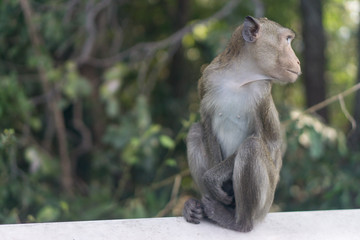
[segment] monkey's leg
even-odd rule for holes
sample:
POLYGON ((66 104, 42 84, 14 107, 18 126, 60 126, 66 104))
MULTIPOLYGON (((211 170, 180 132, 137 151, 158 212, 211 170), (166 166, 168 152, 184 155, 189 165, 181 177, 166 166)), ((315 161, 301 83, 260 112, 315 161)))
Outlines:
POLYGON ((235 159, 234 167, 233 180, 235 199, 236 204, 235 213, 236 223, 240 226, 240 231, 245 232, 251 231, 255 220, 259 220, 266 215, 272 203, 274 194, 275 186, 271 183, 278 173, 276 171, 267 149, 260 138, 254 137, 248 137, 242 144, 235 159))
POLYGON ((207 156, 206 150, 205 146, 203 142, 203 129, 200 123, 194 123, 190 129, 188 134, 186 143, 187 147, 187 154, 189 169, 191 173, 192 177, 199 189, 202 195, 203 194, 207 193, 206 185, 205 187, 202 177, 207 170, 211 165, 207 156))
POLYGON ((208 195, 202 196, 202 200, 204 211, 205 216, 216 223, 220 226, 237 231, 242 231, 242 229, 240 225, 236 222, 235 214, 235 210, 233 207, 227 206, 226 206, 208 195))
MULTIPOLYGON (((204 122, 204 126, 199 123, 193 124, 188 134, 187 141, 187 153, 190 172, 202 195, 212 195, 211 192, 218 193, 217 196, 223 203, 228 204, 233 203, 233 192, 231 183, 226 182, 225 187, 231 196, 229 196, 222 188, 225 181, 232 181, 232 173, 233 163, 227 161, 221 162, 221 156, 220 147, 211 131, 209 124, 209 119, 204 122), (215 165, 218 166, 209 172, 206 170, 215 165), (230 184, 232 189, 228 189, 230 184), (213 188, 219 188, 216 190, 213 188)), ((195 199, 190 199, 185 204, 183 212, 184 217, 188 222, 199 223, 199 220, 204 217, 203 208, 203 204, 195 199)))
MULTIPOLYGON (((202 127, 200 123, 194 123, 190 129, 187 138, 187 153, 189 168, 194 181, 202 194, 207 192, 205 185, 203 184, 202 177, 204 173, 207 169, 210 164, 206 160, 206 152, 205 147, 203 143, 203 131, 202 127)), ((184 205, 183 214, 184 218, 189 222, 197 224, 200 223, 200 219, 204 217, 203 209, 203 205, 200 200, 193 199, 189 199, 184 205)))

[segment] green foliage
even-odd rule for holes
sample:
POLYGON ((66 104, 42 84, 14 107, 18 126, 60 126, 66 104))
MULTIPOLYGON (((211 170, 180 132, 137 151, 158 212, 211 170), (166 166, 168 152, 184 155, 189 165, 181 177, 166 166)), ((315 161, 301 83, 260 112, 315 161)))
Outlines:
POLYGON ((64 79, 63 86, 63 92, 66 97, 70 100, 77 100, 75 99, 80 98, 87 97, 91 92, 91 87, 87 80, 80 76, 76 69, 76 65, 72 62, 67 62, 65 65, 65 70, 63 71, 59 71, 61 75, 60 76, 56 76, 56 75, 58 71, 54 69, 54 75, 55 73, 54 79, 64 79))
POLYGON ((19 127, 20 122, 25 121, 28 116, 30 109, 31 111, 31 106, 28 99, 25 95, 24 91, 18 83, 17 78, 15 74, 10 74, 10 75, 2 77, 0 83, 0 118, 3 126, 11 126, 15 128, 19 127))
POLYGON ((359 203, 360 193, 356 186, 357 177, 360 172, 359 163, 359 153, 351 152, 346 146, 346 138, 343 133, 323 124, 317 119, 313 117, 305 115, 301 115, 297 112, 292 112, 292 117, 287 128, 287 149, 284 159, 283 168, 281 172, 281 177, 275 201, 279 205, 281 209, 289 211, 300 210, 317 210, 349 208, 359 208, 359 203))
POLYGON ((106 112, 109 117, 114 117, 114 118, 118 116, 120 109, 120 103, 118 100, 118 91, 120 90, 124 80, 123 79, 126 74, 127 74, 128 70, 126 65, 120 64, 116 65, 105 72, 105 81, 102 85, 100 89, 100 91, 101 97, 104 102, 106 106, 106 112))
MULTIPOLYGON (((199 24, 182 38, 181 43, 159 47, 158 43, 186 25, 211 16, 229 1, 207 0, 189 1, 190 5, 183 13, 177 1, 168 0, 134 1, 111 1, 111 5, 99 10, 101 1, 75 1, 73 5, 66 1, 30 1, 33 12, 33 24, 42 43, 39 49, 35 48, 29 36, 29 26, 18 1, 0 1, 0 223, 32 222, 147 217, 155 216, 169 201, 172 192, 173 176, 187 171, 185 140, 189 128, 198 118, 198 100, 196 88, 201 66, 210 62, 225 46, 233 30, 246 15, 253 15, 254 7, 251 1, 243 1, 231 14, 221 21, 214 19, 206 24, 199 24), (54 119, 54 110, 60 110, 66 135, 65 139, 74 177, 74 194, 68 194, 61 186, 63 176, 58 134, 59 119, 54 119), (89 40, 94 40, 87 63, 80 62, 89 40), (115 56, 120 57, 113 65, 102 64, 115 56), (54 105, 48 104, 56 96, 58 101, 54 105), (39 76, 46 76, 46 84, 39 76), (90 22, 92 14, 97 16, 90 22), (141 42, 151 43, 144 46, 141 42)), ((348 124, 338 106, 333 105, 331 126, 327 126, 311 116, 301 116, 295 121, 292 107, 304 108, 303 82, 299 81, 295 85, 274 87, 274 97, 282 116, 290 115, 286 129, 287 145, 279 188, 275 202, 284 210, 351 208, 360 206, 360 195, 355 184, 360 173, 359 165, 360 153, 348 150, 344 133, 348 124)), ((327 0, 324 21, 328 35, 328 62, 329 94, 350 86, 355 74, 355 23, 346 7, 347 1, 327 0)), ((296 1, 264 0, 267 17, 292 28, 299 34, 294 44, 297 54, 301 53, 301 22, 296 1)), ((178 194, 179 200, 196 192, 190 176, 183 174, 182 183, 178 194)), ((173 211, 165 215, 180 215, 179 206, 175 206, 173 211)), ((351 99, 346 104, 352 108, 351 99)))
MULTIPOLYGON (((327 72, 329 80, 328 89, 329 96, 339 93, 339 89, 343 89, 348 88, 355 84, 357 68, 357 60, 358 56, 355 55, 357 45, 356 41, 357 25, 356 17, 358 13, 358 9, 356 9, 356 1, 326 1, 324 5, 324 26, 326 29, 329 36, 327 40, 327 46, 326 50, 328 55, 327 72)), ((334 127, 341 128, 346 128, 347 122, 342 112, 337 110, 340 106, 335 104, 329 107, 332 109, 331 114, 331 123, 334 127)), ((346 105, 349 109, 353 109, 354 95, 352 95, 345 99, 346 105)))

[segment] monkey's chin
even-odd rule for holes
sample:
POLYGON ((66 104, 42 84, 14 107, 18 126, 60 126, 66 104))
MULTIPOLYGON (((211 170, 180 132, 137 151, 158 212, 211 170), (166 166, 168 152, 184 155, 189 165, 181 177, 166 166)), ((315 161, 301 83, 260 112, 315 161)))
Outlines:
POLYGON ((277 84, 285 85, 286 84, 293 83, 297 80, 297 76, 296 78, 292 77, 289 77, 285 78, 273 79, 273 82, 277 84))
POLYGON ((289 72, 288 82, 290 83, 294 83, 298 78, 301 74, 301 72, 291 71, 293 70, 287 70, 288 74, 289 72))
POLYGON ((287 74, 282 74, 284 75, 278 78, 274 82, 282 84, 286 84, 293 83, 298 79, 299 74, 292 72, 287 72, 287 74))
POLYGON ((301 75, 301 71, 300 73, 290 70, 286 69, 282 69, 284 70, 278 72, 278 74, 272 76, 271 79, 271 80, 275 83, 283 85, 285 84, 294 83, 298 78, 301 75))
POLYGON ((288 83, 293 83, 299 78, 297 77, 293 78, 289 78, 288 83))

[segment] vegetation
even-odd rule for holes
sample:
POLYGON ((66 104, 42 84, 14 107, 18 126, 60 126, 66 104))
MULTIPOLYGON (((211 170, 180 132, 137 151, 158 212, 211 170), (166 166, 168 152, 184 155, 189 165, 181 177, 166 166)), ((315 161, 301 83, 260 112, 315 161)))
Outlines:
MULTIPOLYGON (((303 40, 305 11, 300 12, 300 6, 306 2, 314 5, 320 1, 289 0, 220 1, 212 0, 165 0, 119 1, 103 0, 83 1, 79 0, 53 1, 4 0, 0 2, 0 207, 0 223, 36 222, 146 217, 180 215, 183 202, 191 195, 196 195, 196 189, 189 174, 184 141, 190 125, 198 119, 198 102, 196 86, 202 64, 208 63, 224 48, 231 33, 246 15, 263 15, 295 30, 298 36, 293 44, 304 68, 308 67, 303 57, 307 49, 303 40)), ((304 111, 311 95, 306 94, 306 82, 303 76, 296 84, 273 87, 274 97, 283 123, 287 146, 279 186, 275 198, 274 211, 352 208, 360 207, 360 193, 356 184, 360 175, 360 130, 354 124, 360 125, 360 98, 354 87, 352 93, 326 105, 328 114, 326 120, 312 111, 304 111)), ((326 90, 326 99, 355 85, 360 79, 357 75, 359 54, 357 47, 359 19, 359 1, 323 0, 322 5, 322 23, 326 39, 324 77, 322 88, 326 90)))

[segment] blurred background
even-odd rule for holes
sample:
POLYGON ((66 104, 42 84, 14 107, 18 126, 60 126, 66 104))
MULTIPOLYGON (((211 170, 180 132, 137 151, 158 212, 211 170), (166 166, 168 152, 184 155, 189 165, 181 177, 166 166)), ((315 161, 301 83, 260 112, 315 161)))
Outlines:
POLYGON ((274 87, 273 94, 281 119, 287 144, 281 176, 272 211, 286 211, 360 208, 360 107, 359 26, 359 0, 233 0, 229 1, 219 0, 59 0, 55 1, 3 0, 0 5, 0 223, 11 223, 172 216, 180 216, 184 201, 191 196, 198 196, 188 170, 184 140, 190 125, 199 119, 198 110, 197 82, 200 76, 200 69, 223 50, 232 32, 247 15, 264 16, 294 30, 298 35, 292 46, 302 63, 303 76, 294 84, 274 87))

